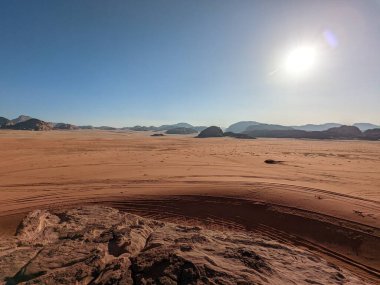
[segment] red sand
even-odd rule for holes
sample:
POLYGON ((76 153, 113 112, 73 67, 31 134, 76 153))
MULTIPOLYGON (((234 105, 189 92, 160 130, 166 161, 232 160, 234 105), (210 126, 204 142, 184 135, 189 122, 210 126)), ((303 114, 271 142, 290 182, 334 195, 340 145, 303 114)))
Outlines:
POLYGON ((326 141, 271 139, 241 140, 229 138, 201 139, 185 136, 150 137, 150 133, 108 132, 102 131, 63 131, 41 132, 8 131, 2 130, 0 134, 0 231, 2 235, 12 234, 23 213, 36 208, 62 206, 92 202, 105 204, 152 217, 185 222, 189 220, 212 226, 239 228, 264 232, 273 237, 306 246, 345 264, 353 270, 378 278, 380 270, 380 143, 363 141, 326 141), (285 163, 272 165, 263 163, 267 159, 281 160, 285 163))

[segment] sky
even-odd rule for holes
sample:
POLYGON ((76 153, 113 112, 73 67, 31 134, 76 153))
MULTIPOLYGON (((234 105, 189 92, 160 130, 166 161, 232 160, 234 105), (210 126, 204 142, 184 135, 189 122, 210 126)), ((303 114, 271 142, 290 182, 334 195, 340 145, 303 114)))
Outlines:
POLYGON ((228 0, 149 0, 109 0, 105 1, 93 0, 1 0, 0 5, 0 116, 11 118, 23 114, 49 121, 111 126, 156 125, 167 123, 186 122, 196 125, 212 125, 227 126, 238 121, 247 120, 288 125, 333 122, 349 124, 356 122, 380 123, 380 0, 282 0, 228 0), (285 70, 284 64, 290 53, 300 46, 312 46, 316 51, 313 66, 301 74, 291 74, 285 70))

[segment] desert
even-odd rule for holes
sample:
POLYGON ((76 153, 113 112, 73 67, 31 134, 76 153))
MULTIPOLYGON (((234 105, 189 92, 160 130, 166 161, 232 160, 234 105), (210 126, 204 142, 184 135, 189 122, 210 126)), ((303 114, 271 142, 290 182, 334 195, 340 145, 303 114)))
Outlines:
POLYGON ((309 285, 380 285, 380 52, 380 0, 311 1, 299 0, 265 1, 204 0, 200 1, 158 0, 151 1, 102 0, 20 0, 0 2, 0 285, 309 285))
MULTIPOLYGON (((152 132, 84 130, 50 131, 46 132, 0 130, 0 178, 0 221, 1 237, 3 241, 13 239, 25 216, 32 211, 69 211, 84 206, 95 207, 111 207, 121 213, 137 215, 143 219, 192 227, 200 227, 212 236, 219 234, 253 236, 288 246, 296 251, 302 249, 347 273, 345 281, 339 280, 318 281, 321 275, 313 270, 317 265, 306 267, 313 281, 322 284, 376 284, 379 280, 380 256, 380 192, 380 144, 376 141, 347 140, 341 141, 260 138, 253 140, 239 139, 227 137, 207 138, 197 138, 192 135, 176 135, 160 137, 151 137, 152 132), (264 163, 268 158, 281 163, 272 164, 264 163)), ((13 269, 12 274, 2 272, 2 279, 28 281, 17 277, 22 266, 20 262, 19 268, 13 269)), ((270 278, 266 275, 267 281, 252 279, 250 284, 282 284, 277 277, 270 278)), ((9 249, 17 247, 8 242, 0 258, 0 263, 9 260, 9 249)), ((53 277, 55 270, 47 270, 40 281, 53 277)), ((236 280, 227 276, 221 284, 235 284, 236 280)), ((289 281, 298 284, 309 284, 306 279, 289 281)), ((282 266, 274 263, 272 270, 283 270, 282 266)), ((195 279, 188 283, 177 284, 196 284, 200 279, 195 279)))

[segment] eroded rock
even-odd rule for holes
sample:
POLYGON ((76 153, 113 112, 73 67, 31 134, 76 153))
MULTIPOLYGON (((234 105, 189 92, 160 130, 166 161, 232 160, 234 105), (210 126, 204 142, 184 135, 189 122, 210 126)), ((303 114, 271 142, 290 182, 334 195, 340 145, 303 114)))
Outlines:
POLYGON ((29 214, 21 223, 14 238, 0 241, 0 279, 6 284, 181 284, 302 284, 314 282, 322 284, 360 284, 366 283, 342 269, 305 250, 282 244, 268 238, 240 232, 221 232, 157 221, 122 212, 112 208, 88 206, 66 210, 37 210, 29 214))

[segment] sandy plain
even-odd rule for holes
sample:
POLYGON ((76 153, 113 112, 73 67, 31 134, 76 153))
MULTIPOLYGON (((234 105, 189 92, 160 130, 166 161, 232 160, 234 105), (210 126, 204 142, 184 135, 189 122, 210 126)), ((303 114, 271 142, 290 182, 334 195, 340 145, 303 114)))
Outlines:
POLYGON ((2 237, 12 235, 21 219, 28 211, 38 208, 62 208, 74 205, 93 204, 106 205, 147 217, 179 223, 199 224, 211 228, 259 232, 282 242, 308 248, 374 282, 380 281, 380 142, 356 141, 337 141, 270 139, 244 140, 229 138, 196 139, 191 136, 179 136, 151 137, 151 132, 93 131, 66 131, 34 132, 1 130, 0 135, 0 233, 2 237), (267 159, 275 159, 283 162, 273 165, 263 163, 267 159))

